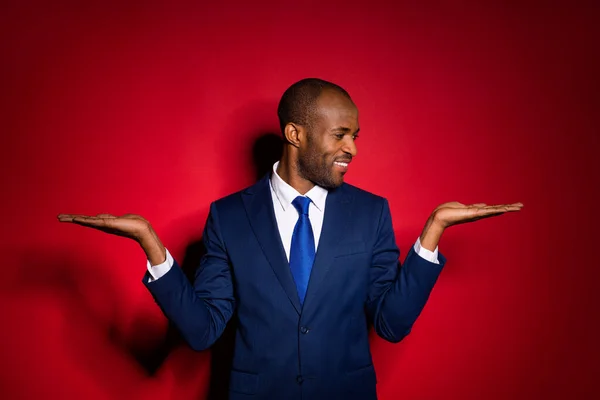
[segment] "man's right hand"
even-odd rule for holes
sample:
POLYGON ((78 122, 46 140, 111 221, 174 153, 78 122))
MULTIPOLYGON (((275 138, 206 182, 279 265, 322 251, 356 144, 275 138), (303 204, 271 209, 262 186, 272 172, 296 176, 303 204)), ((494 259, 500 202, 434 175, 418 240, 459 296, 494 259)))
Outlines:
POLYGON ((138 242, 144 251, 151 265, 157 265, 163 263, 166 258, 166 251, 160 240, 149 222, 139 215, 133 214, 126 214, 122 216, 116 216, 109 214, 99 214, 95 216, 91 216, 68 214, 60 214, 57 219, 62 222, 72 223, 96 229, 108 233, 129 238, 138 242))

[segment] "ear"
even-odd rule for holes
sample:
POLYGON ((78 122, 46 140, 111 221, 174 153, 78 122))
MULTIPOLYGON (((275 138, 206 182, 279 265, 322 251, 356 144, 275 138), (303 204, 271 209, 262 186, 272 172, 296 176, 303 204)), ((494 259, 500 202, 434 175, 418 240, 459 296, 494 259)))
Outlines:
POLYGON ((295 147, 300 147, 301 138, 304 134, 304 128, 301 126, 290 122, 285 126, 284 131, 284 137, 286 141, 295 147))

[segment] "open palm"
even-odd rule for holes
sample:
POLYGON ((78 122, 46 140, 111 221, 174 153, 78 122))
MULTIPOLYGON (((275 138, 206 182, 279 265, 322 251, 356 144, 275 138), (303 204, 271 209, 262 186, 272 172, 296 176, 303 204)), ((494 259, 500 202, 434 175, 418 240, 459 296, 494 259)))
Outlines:
POLYGON ((141 216, 136 214, 127 214, 120 216, 116 216, 109 214, 99 214, 95 216, 90 216, 74 214, 59 214, 58 218, 60 222, 72 223, 96 229, 108 233, 133 239, 139 242, 144 235, 148 234, 150 227, 149 222, 141 216))
POLYGON ((509 212, 513 212, 520 211, 523 206, 523 203, 518 203, 498 205, 487 205, 484 203, 479 203, 467 205, 457 202, 450 202, 439 205, 434 211, 435 219, 445 228, 458 224, 476 221, 480 219, 497 216, 509 212))

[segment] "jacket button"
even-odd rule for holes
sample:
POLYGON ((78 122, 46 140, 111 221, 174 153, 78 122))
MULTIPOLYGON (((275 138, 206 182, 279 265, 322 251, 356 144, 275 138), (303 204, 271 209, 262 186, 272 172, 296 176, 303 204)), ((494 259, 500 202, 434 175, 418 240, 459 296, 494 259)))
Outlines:
POLYGON ((303 378, 301 375, 299 375, 296 377, 297 383, 301 385, 302 384, 304 379, 303 378))
POLYGON ((303 326, 300 328, 300 332, 303 334, 307 334, 309 331, 310 330, 306 327, 303 326))

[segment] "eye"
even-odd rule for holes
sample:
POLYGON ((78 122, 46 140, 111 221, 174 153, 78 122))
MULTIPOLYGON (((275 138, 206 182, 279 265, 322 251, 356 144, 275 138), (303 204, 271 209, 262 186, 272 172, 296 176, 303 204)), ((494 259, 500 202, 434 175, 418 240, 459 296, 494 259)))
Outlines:
POLYGON ((338 133, 334 135, 336 136, 335 137, 340 140, 344 138, 343 137, 346 135, 343 133, 338 133))
POLYGON ((356 134, 352 136, 353 140, 356 140, 360 137, 358 136, 360 135, 356 134))

